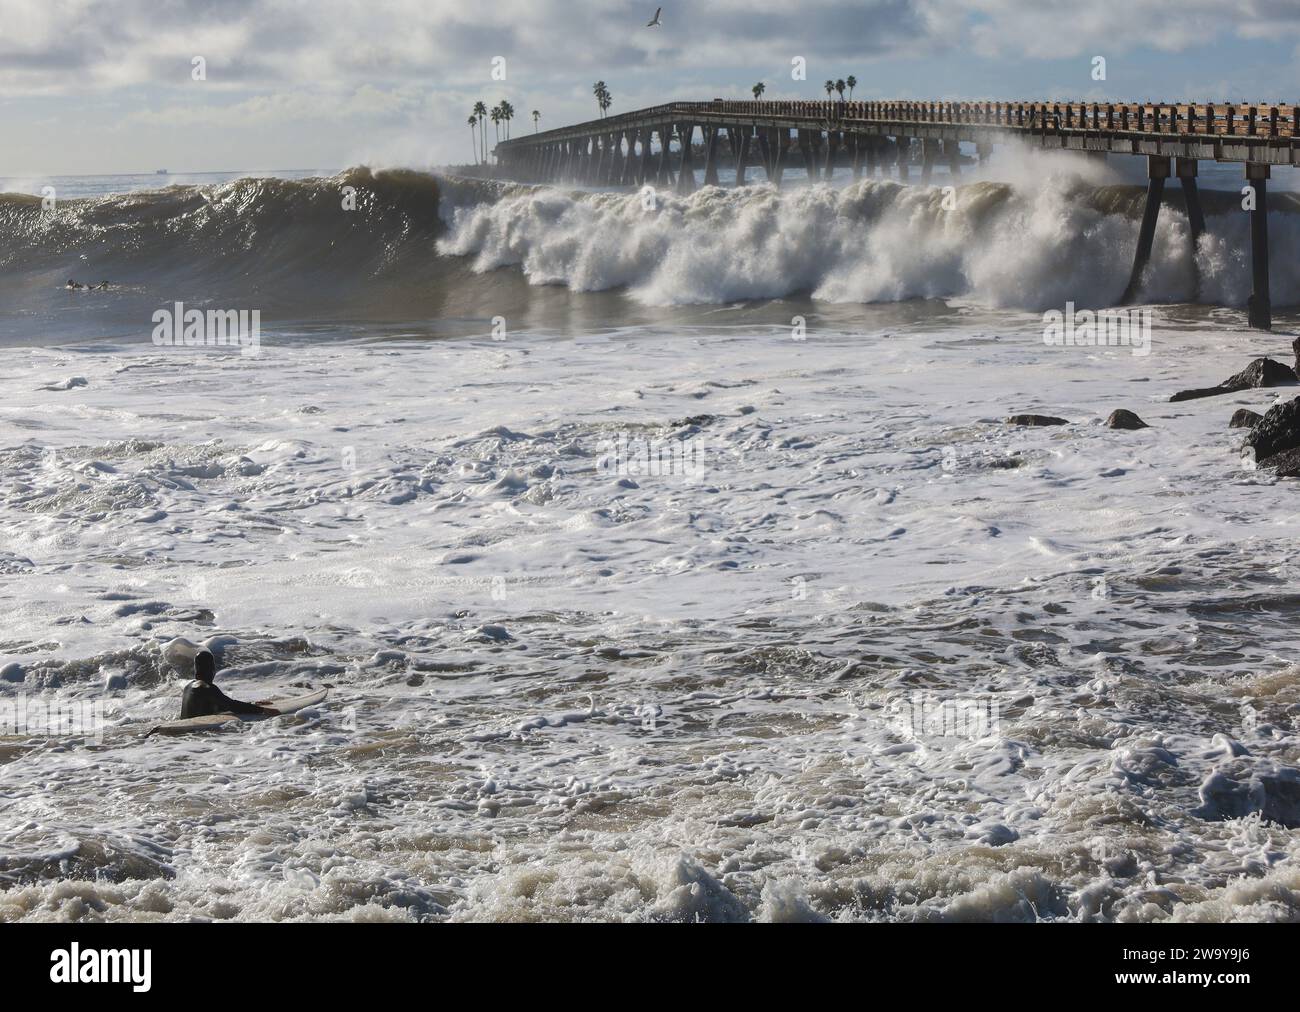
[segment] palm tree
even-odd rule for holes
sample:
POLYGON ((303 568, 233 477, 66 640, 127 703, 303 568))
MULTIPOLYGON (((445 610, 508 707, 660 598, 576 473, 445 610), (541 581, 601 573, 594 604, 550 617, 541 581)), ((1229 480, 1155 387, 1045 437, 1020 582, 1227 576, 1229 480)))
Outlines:
POLYGON ((496 135, 496 139, 499 145, 501 139, 500 132, 500 127, 502 116, 502 112, 499 104, 490 111, 490 117, 494 125, 496 135))
POLYGON ((853 91, 858 83, 856 77, 850 74, 846 79, 846 83, 849 91, 849 97, 851 101, 853 97, 853 91))
POLYGON ((539 132, 538 131, 538 123, 541 113, 537 110, 533 110, 532 114, 531 114, 535 124, 535 133, 539 132))
POLYGON ((607 106, 605 102, 608 91, 605 82, 599 81, 593 85, 593 93, 596 98, 602 117, 607 106))
POLYGON ((510 138, 511 130, 510 125, 516 111, 511 103, 506 100, 502 100, 500 104, 502 119, 505 125, 505 136, 507 140, 510 138))
POLYGON ((835 87, 835 82, 831 80, 827 80, 824 84, 824 88, 827 94, 829 100, 832 93, 835 87))
POLYGON ((475 104, 472 112, 478 117, 481 134, 481 140, 480 149, 482 153, 483 162, 486 162, 486 122, 488 118, 488 111, 484 102, 480 101, 475 104))
POLYGON ((477 132, 478 120, 476 116, 472 115, 468 118, 468 123, 471 130, 471 135, 475 164, 479 164, 477 142, 477 132))
POLYGON ((847 85, 845 80, 840 79, 835 82, 834 89, 839 94, 841 103, 844 99, 844 95, 847 85))
POLYGON ((609 109, 612 105, 612 94, 606 89, 600 100, 600 104, 602 115, 606 114, 609 109))
POLYGON ((766 90, 765 83, 759 82, 753 86, 752 91, 755 101, 757 101, 766 90))

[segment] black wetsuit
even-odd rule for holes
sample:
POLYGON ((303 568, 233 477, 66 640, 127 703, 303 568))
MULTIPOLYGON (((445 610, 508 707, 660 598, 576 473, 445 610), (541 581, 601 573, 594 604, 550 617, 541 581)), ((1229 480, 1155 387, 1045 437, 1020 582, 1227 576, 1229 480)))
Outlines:
POLYGON ((263 712, 263 708, 255 704, 235 700, 228 697, 212 683, 199 680, 194 680, 187 685, 184 691, 180 719, 226 713, 235 714, 254 714, 263 712))

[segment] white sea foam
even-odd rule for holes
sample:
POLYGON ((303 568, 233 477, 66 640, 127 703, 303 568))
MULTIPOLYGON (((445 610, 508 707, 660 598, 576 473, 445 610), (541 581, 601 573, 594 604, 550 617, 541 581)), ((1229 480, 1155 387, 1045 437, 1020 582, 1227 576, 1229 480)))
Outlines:
POLYGON ((1170 406, 1172 390, 1219 381, 1279 339, 1237 331, 1157 329, 1149 359, 1118 349, 1046 349, 1037 316, 1004 315, 997 327, 862 334, 752 330, 623 333, 599 342, 544 339, 269 349, 256 361, 232 353, 174 357, 150 348, 9 352, 0 388, 0 609, 0 698, 103 702, 103 746, 26 734, 0 738, 0 918, 835 920, 1180 920, 1300 917, 1296 833, 1267 820, 1295 818, 1300 670, 1293 661, 1299 510, 1293 485, 1241 470, 1226 420, 1236 406, 1266 407, 1273 390, 1170 406), (261 700, 332 684, 330 702, 303 715, 196 740, 139 736, 175 711, 184 677, 162 659, 176 636, 213 647, 231 695, 261 700), (622 476, 598 465, 620 440, 701 439, 710 460, 705 481, 662 472, 622 476), (925 713, 982 706, 977 732, 915 718, 918 693, 925 713), (1025 409, 1064 415, 1059 429, 1007 428, 1001 417, 1025 409), (1099 424, 1117 406, 1137 410, 1153 427, 1124 433, 1099 424), (41 389, 70 374, 89 382, 57 393, 41 389))
MULTIPOLYGON (((1137 223, 1117 209, 1129 196, 1097 193, 1105 170, 1051 159, 1033 159, 1017 174, 1000 167, 1001 181, 959 180, 952 209, 942 186, 919 187, 876 178, 840 187, 793 185, 779 192, 766 184, 738 189, 704 188, 685 198, 662 192, 650 211, 638 193, 593 193, 551 188, 517 189, 494 201, 465 204, 452 209, 453 233, 438 244, 444 254, 470 256, 479 272, 517 265, 535 285, 561 284, 580 292, 625 288, 632 299, 653 306, 716 304, 810 293, 817 299, 840 303, 890 302, 913 298, 962 298, 987 308, 1048 309, 1073 301, 1082 306, 1112 306, 1126 287, 1136 241, 1137 223)), ((1211 215, 1195 261, 1201 276, 1201 299, 1214 304, 1243 305, 1249 293, 1249 220, 1243 211, 1211 215)), ((1167 207, 1160 219, 1144 292, 1154 302, 1194 301, 1197 287, 1184 214, 1167 207)), ((1278 256, 1274 261, 1273 292, 1280 305, 1300 286, 1300 258, 1278 256)), ((1273 215, 1274 245, 1285 250, 1300 241, 1300 224, 1294 215, 1273 215)))

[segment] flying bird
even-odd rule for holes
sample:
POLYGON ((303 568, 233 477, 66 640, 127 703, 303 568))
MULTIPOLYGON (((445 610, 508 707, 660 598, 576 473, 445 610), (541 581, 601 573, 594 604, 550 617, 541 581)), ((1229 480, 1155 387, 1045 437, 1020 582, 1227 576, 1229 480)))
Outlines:
POLYGON ((656 12, 653 19, 647 24, 647 27, 652 27, 661 26, 661 21, 662 7, 659 7, 656 12))

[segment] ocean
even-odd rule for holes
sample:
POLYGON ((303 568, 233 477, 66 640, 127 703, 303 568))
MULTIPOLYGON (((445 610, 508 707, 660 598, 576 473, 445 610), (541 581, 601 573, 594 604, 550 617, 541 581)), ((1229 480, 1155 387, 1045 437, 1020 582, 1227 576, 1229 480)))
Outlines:
POLYGON ((1273 333, 1246 329, 1248 228, 1234 171, 1205 171, 1208 232, 1193 255, 1176 185, 1163 210, 1141 307, 1150 337, 1123 345, 1047 343, 1044 314, 1110 307, 1127 283, 1144 192, 1131 167, 1019 152, 929 188, 882 179, 661 195, 529 186, 408 170, 61 179, 0 183, 0 603, 8 619, 0 636, 0 920, 1280 921, 1300 918, 1300 682, 1299 505, 1294 484, 1249 467, 1228 417, 1293 397, 1275 388, 1171 404, 1174 391, 1216 384, 1262 354, 1291 363, 1300 265, 1291 180, 1273 182, 1273 333), (298 714, 199 737, 145 736, 176 713, 187 675, 166 660, 180 639, 212 649, 227 694, 260 701, 329 686, 329 699, 298 714), (183 340, 190 311, 248 314, 232 341, 183 340), (1134 432, 1103 424, 1121 407, 1150 423, 1134 432), (1062 417, 1057 427, 1007 425, 1022 411, 1062 417))

